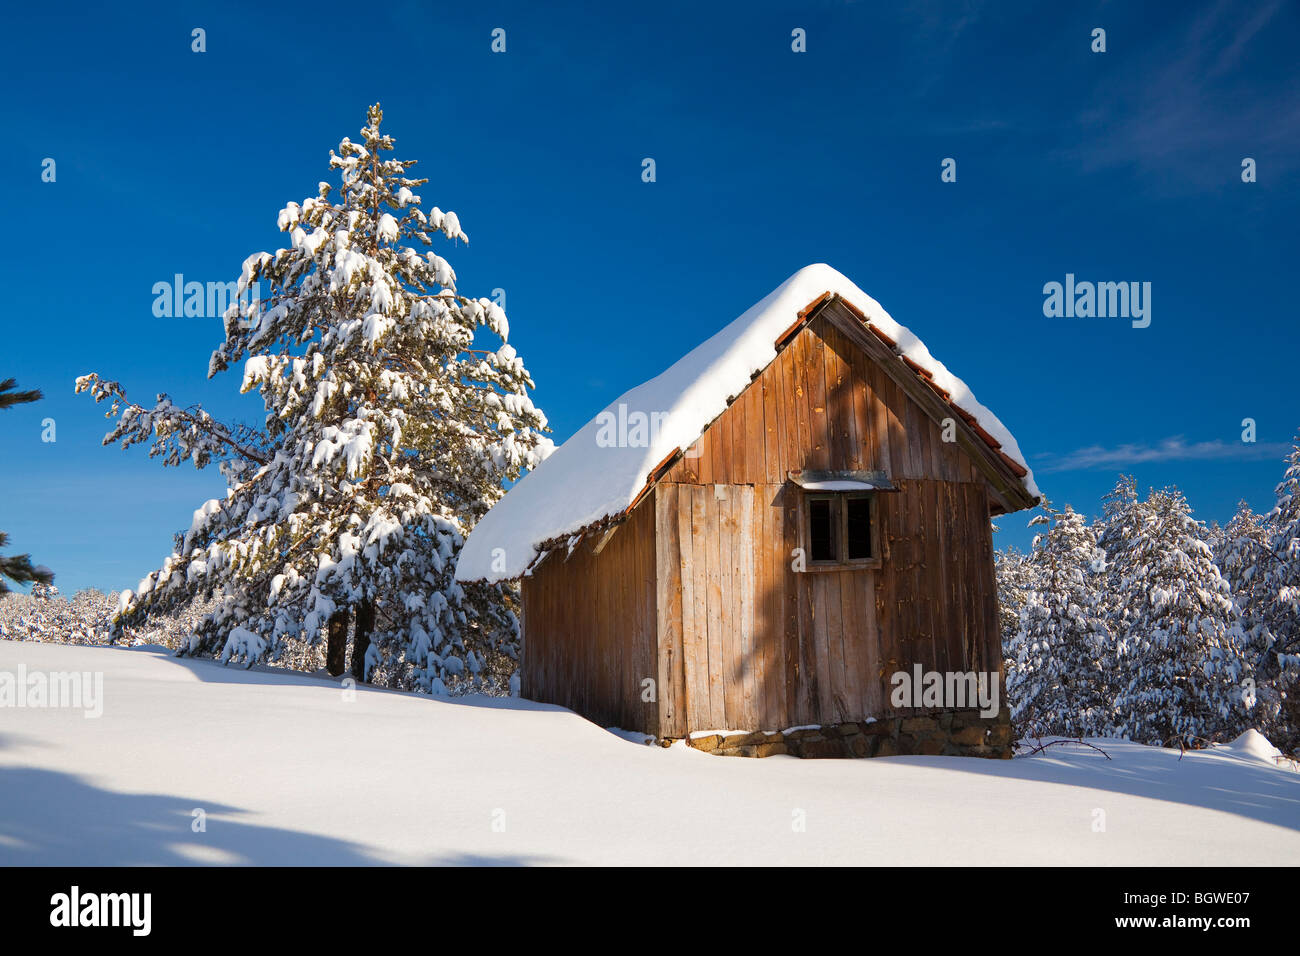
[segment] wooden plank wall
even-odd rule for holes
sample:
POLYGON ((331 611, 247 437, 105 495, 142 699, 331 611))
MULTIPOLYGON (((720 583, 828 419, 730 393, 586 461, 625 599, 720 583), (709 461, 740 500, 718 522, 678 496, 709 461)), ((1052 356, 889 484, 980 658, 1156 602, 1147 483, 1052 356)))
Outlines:
POLYGON ((656 625, 655 508, 652 497, 646 497, 596 555, 591 540, 584 540, 567 556, 562 549, 548 556, 522 583, 524 636, 521 666, 521 694, 528 699, 566 706, 600 724, 658 735, 658 702, 642 702, 642 681, 648 678, 660 680, 656 658, 656 625))
POLYGON ((691 484, 785 482, 788 472, 804 468, 881 469, 892 477, 982 483, 974 465, 956 443, 943 442, 941 428, 907 397, 889 375, 873 363, 824 317, 818 317, 804 329, 709 428, 696 444, 697 457, 681 457, 663 480, 691 484))
POLYGON ((888 711, 888 674, 916 663, 939 670, 999 670, 1001 666, 987 491, 972 462, 889 377, 822 317, 806 327, 707 430, 696 446, 697 455, 677 462, 656 489, 660 727, 665 737, 703 729, 774 729, 879 716, 888 711), (797 546, 798 490, 786 480, 787 472, 804 468, 881 469, 893 478, 900 492, 879 496, 885 561, 879 570, 793 572, 790 552, 797 546))

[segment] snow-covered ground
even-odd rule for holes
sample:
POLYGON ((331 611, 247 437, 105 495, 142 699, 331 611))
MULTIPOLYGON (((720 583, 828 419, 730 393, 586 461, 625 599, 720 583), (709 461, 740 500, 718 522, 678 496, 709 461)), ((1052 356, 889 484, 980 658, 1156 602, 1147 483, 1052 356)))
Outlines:
POLYGON ((121 649, 0 641, 0 673, 86 671, 103 674, 103 716, 89 719, 76 709, 0 708, 0 865, 223 863, 282 864, 449 863, 518 864, 1294 864, 1300 860, 1300 772, 1277 766, 1257 744, 1184 755, 1119 741, 1097 741, 1113 758, 1072 745, 1009 761, 937 757, 825 760, 721 758, 686 749, 648 747, 608 732, 563 709, 517 700, 471 698, 454 701, 362 688, 349 701, 335 681, 271 670, 248 670, 173 658, 160 648, 121 649), (205 812, 206 829, 195 832, 195 809, 205 812))

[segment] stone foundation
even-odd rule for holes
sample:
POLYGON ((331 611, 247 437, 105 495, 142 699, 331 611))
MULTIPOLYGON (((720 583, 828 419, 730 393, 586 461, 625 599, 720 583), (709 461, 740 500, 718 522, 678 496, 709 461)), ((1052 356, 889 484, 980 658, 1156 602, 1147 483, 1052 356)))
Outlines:
POLYGON ((707 735, 687 738, 688 746, 716 755, 756 757, 785 754, 802 758, 863 757, 906 755, 945 755, 996 758, 1011 758, 1014 743, 1007 709, 1003 708, 996 717, 981 717, 977 710, 934 711, 833 725, 793 728, 783 731, 707 735))

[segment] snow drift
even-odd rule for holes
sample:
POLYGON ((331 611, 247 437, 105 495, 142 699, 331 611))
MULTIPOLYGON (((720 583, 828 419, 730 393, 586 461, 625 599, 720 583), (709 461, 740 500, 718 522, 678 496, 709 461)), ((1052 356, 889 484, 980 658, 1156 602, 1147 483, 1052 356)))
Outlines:
POLYGON ((678 745, 667 749, 630 742, 558 707, 514 699, 477 697, 443 700, 361 686, 350 693, 333 680, 259 667, 249 670, 167 655, 165 651, 0 641, 0 671, 103 673, 102 717, 88 720, 78 709, 0 707, 0 865, 228 864, 297 865, 408 863, 647 865, 1288 865, 1300 858, 1300 773, 1267 757, 1268 742, 1248 736, 1228 747, 1185 753, 1126 742, 1093 740, 1111 756, 1069 743, 1013 760, 913 756, 856 760, 745 759, 713 756, 678 745))

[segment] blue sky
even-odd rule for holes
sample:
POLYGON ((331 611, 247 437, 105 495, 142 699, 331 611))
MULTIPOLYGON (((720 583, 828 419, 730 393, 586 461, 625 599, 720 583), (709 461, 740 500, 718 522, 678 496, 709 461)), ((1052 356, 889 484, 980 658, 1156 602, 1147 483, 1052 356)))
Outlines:
MULTIPOLYGON (((656 374, 804 265, 824 260, 844 272, 919 336, 1012 430, 1051 499, 1094 514, 1120 471, 1134 472, 1143 486, 1181 485, 1201 518, 1226 520, 1241 497, 1260 510, 1271 505, 1285 447, 1297 430, 1295 296, 1300 160, 1300 72, 1294 68, 1300 9, 1296 3, 657 3, 595 15, 564 4, 421 3, 373 4, 188 4, 14 8, 1 38, 9 141, 0 158, 6 189, 0 256, 5 295, 0 375, 45 390, 45 401, 0 415, 0 529, 55 572, 61 589, 129 587, 161 561, 197 506, 224 491, 216 470, 164 469, 138 449, 102 448, 103 410, 72 391, 74 376, 96 370, 145 404, 159 391, 228 419, 257 420, 260 403, 238 395, 238 372, 205 378, 219 320, 153 317, 153 285, 178 273, 202 282, 233 279, 247 254, 283 244, 274 219, 284 203, 313 195, 332 147, 363 125, 366 105, 380 100, 400 157, 420 159, 424 202, 458 212, 472 245, 441 248, 471 296, 505 288, 513 341, 538 381, 536 396, 560 442, 624 390, 656 374), (1152 325, 1136 330, 1124 319, 1045 318, 1042 285, 1065 278, 1152 283, 1152 325), (1257 160, 1258 182, 1241 182, 1242 158, 1257 160), (1257 420, 1257 444, 1240 442, 1245 417, 1257 420), (957 160, 957 182, 940 182, 943 158, 957 160), (1106 29, 1106 53, 1090 52, 1093 28, 1106 29), (807 53, 791 52, 792 29, 806 30, 807 53), (644 157, 656 159, 657 182, 640 181, 644 157), (206 53, 191 52, 192 28, 206 30, 206 53), (495 27, 506 29, 506 53, 490 52, 495 27), (44 418, 56 420, 56 442, 40 441, 44 418), (40 179, 45 157, 57 161, 55 183, 40 179)), ((1025 544, 1024 514, 1002 519, 999 543, 1025 544)))

